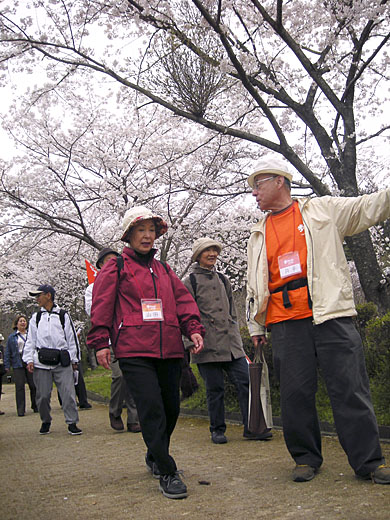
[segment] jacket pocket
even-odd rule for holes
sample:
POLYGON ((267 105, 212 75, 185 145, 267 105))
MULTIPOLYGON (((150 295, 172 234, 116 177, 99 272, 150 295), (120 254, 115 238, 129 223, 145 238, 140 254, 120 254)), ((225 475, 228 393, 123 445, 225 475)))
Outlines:
POLYGON ((140 313, 133 313, 129 315, 124 316, 122 322, 122 326, 141 326, 145 324, 144 320, 143 322, 141 311, 138 312, 140 313))

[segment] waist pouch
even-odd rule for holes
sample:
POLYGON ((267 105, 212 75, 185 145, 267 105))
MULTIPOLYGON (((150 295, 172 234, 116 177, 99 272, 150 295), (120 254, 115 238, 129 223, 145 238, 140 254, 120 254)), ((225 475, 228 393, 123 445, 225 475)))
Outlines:
MULTIPOLYGON (((304 287, 308 285, 307 278, 299 278, 294 280, 293 280, 280 287, 279 287, 270 293, 273 294, 280 292, 284 293, 283 294, 283 304, 285 308, 289 308, 292 306, 288 295, 288 291, 295 290, 304 287)), ((308 290, 308 300, 309 308, 312 309, 312 303, 310 295, 308 290)))
POLYGON ((61 351, 62 350, 43 347, 41 347, 38 351, 38 358, 41 364, 47 365, 54 366, 59 364, 60 360, 60 355, 61 351))
POLYGON ((70 355, 68 350, 63 349, 59 351, 60 353, 60 362, 63 367, 66 367, 70 365, 70 355))

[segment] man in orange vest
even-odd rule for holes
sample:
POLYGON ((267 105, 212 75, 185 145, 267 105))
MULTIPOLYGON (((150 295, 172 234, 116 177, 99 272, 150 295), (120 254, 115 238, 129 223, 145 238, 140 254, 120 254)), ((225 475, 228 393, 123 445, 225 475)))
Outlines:
POLYGON ((351 319, 356 313, 349 270, 343 249, 343 237, 359 233, 390 217, 390 189, 359 197, 326 197, 293 199, 290 192, 292 175, 282 161, 271 157, 263 161, 249 177, 248 181, 259 208, 266 213, 252 229, 248 245, 248 284, 247 289, 248 327, 255 347, 266 342, 265 330, 271 330, 274 366, 280 385, 283 430, 287 447, 296 464, 293 473, 293 481, 304 482, 313 479, 322 463, 320 428, 316 409, 317 369, 318 365, 324 377, 331 401, 336 428, 340 442, 356 475, 365 479, 372 479, 379 484, 390 484, 390 468, 385 466, 379 441, 378 427, 371 400, 362 343, 351 319))

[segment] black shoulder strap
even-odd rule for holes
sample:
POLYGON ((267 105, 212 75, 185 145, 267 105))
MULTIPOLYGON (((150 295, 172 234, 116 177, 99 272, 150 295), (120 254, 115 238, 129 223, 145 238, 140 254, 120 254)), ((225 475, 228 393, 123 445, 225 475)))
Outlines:
MULTIPOLYGON (((60 322, 63 329, 65 332, 65 318, 66 310, 62 309, 60 309, 58 313, 54 313, 59 315, 60 322)), ((39 310, 36 315, 36 323, 37 329, 41 319, 42 313, 42 312, 43 311, 39 310)))
POLYGON ((195 301, 196 299, 197 283, 196 278, 194 273, 190 273, 189 278, 190 278, 190 282, 193 290, 194 296, 195 301))
POLYGON ((220 272, 217 272, 218 275, 221 281, 223 282, 226 292, 228 292, 227 287, 227 280, 225 276, 220 272))
POLYGON ((118 279, 120 276, 121 270, 123 269, 124 265, 124 260, 122 255, 118 255, 116 260, 118 271, 118 279))
POLYGON ((39 323, 42 315, 42 311, 40 310, 39 310, 36 315, 36 327, 38 328, 39 323))
POLYGON ((65 330, 65 317, 66 311, 64 309, 60 309, 59 313, 59 317, 63 330, 65 330))
POLYGON ((163 261, 159 260, 159 261, 163 266, 165 270, 167 273, 168 274, 169 274, 167 265, 165 261, 163 261))

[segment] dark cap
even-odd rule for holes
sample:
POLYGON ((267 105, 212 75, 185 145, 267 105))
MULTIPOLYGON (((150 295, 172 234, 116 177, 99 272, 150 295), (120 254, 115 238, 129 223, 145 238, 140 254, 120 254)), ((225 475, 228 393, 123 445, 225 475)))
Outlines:
POLYGON ((101 267, 101 265, 100 265, 104 258, 106 256, 109 254, 114 254, 115 256, 119 256, 119 253, 116 251, 112 249, 107 247, 108 248, 104 248, 99 252, 98 257, 96 263, 97 268, 100 269, 101 267))
POLYGON ((33 291, 30 291, 29 294, 31 296, 36 296, 42 293, 50 293, 52 296, 52 301, 54 301, 55 294, 55 290, 54 289, 51 285, 47 284, 42 284, 44 285, 40 285, 37 290, 33 291))

